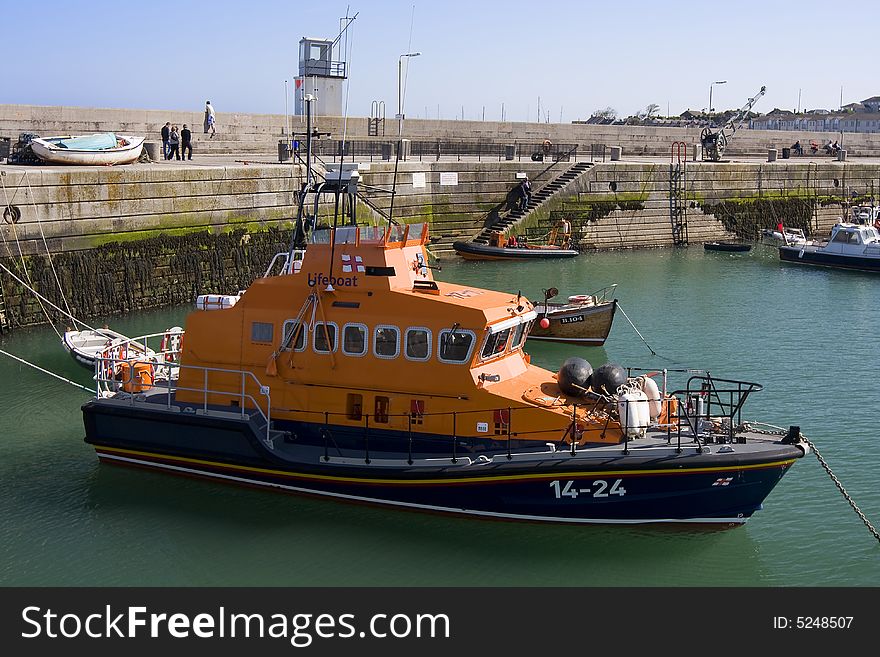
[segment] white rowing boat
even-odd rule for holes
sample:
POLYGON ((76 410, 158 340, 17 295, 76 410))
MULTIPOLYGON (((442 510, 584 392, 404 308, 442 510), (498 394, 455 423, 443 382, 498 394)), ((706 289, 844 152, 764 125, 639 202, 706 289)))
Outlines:
POLYGON ((134 342, 124 335, 109 328, 102 328, 93 330, 68 330, 63 335, 62 342, 64 347, 78 363, 91 370, 95 370, 95 360, 108 349, 120 345, 125 345, 132 356, 145 357, 152 359, 157 355, 155 351, 138 342, 134 342))
POLYGON ((98 133, 93 135, 62 136, 33 139, 30 143, 32 151, 43 161, 54 164, 77 165, 114 165, 134 162, 140 157, 143 147, 144 137, 117 135, 113 133, 98 133))

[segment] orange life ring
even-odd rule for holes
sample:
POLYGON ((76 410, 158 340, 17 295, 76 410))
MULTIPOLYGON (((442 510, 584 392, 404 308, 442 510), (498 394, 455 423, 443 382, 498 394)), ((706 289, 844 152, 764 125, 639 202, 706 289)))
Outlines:
POLYGON ((592 297, 589 295, 573 295, 568 297, 568 301, 574 303, 584 303, 592 300, 592 297))

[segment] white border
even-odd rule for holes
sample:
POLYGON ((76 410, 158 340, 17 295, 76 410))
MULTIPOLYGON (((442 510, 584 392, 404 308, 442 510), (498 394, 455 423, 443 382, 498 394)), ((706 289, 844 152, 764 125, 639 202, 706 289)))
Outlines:
POLYGON ((342 326, 341 341, 341 348, 343 355, 355 357, 362 357, 366 355, 368 351, 368 337, 370 334, 370 328, 365 324, 357 322, 348 322, 342 326), (359 353, 347 351, 345 347, 345 341, 344 337, 345 331, 348 327, 361 327, 364 331, 363 352, 359 353))
POLYGON ((316 322, 312 332, 313 332, 312 347, 314 352, 318 354, 327 354, 334 353, 339 350, 340 334, 338 324, 335 322, 329 321, 327 322, 316 322), (332 350, 328 350, 326 351, 317 349, 316 344, 316 340, 318 333, 318 327, 325 324, 335 326, 335 338, 332 350))
MULTIPOLYGON (((290 346, 282 350, 285 351, 301 352, 305 351, 310 341, 309 334, 310 327, 308 322, 302 321, 301 323, 303 327, 302 335, 303 339, 303 346, 300 348, 295 348, 294 346, 290 346)), ((285 329, 288 324, 295 324, 299 321, 295 319, 287 319, 282 324, 282 344, 285 340, 285 329)))
POLYGON ((395 325, 379 324, 374 327, 371 338, 373 355, 380 359, 391 360, 395 359, 400 355, 401 331, 399 327, 395 325), (376 343, 377 331, 380 329, 392 329, 396 331, 395 353, 392 355, 383 355, 378 353, 376 349, 376 343))
POLYGON ((433 354, 433 335, 431 329, 421 326, 409 326, 404 332, 404 343, 403 354, 406 359, 415 362, 426 362, 430 360, 433 354), (407 351, 407 346, 408 342, 407 333, 412 330, 426 331, 428 337, 427 344, 427 355, 423 358, 419 358, 409 357, 407 351))
POLYGON ((440 330, 438 334, 437 347, 438 348, 437 355, 438 361, 447 364, 453 364, 457 365, 470 363, 473 355, 474 348, 477 343, 476 338, 476 333, 469 329, 456 329, 454 333, 466 333, 471 335, 473 339, 470 346, 469 350, 465 359, 458 361, 444 359, 440 354, 440 352, 442 345, 442 336, 446 333, 452 333, 454 332, 450 329, 445 328, 440 330))

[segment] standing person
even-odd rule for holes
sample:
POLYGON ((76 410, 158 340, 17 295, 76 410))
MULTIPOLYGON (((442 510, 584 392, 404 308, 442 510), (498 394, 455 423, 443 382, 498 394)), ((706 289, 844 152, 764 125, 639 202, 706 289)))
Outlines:
POLYGON ((170 130, 170 122, 166 122, 166 123, 161 129, 161 134, 163 146, 163 159, 167 159, 168 153, 170 130))
POLYGON ((531 195, 531 185, 527 176, 522 181, 520 187, 520 193, 521 197, 520 202, 520 210, 525 212, 530 201, 531 195))
POLYGON ((191 147, 192 134, 185 123, 180 133, 181 143, 181 159, 185 159, 192 160, 192 145, 191 147))
POLYGON ((173 125, 171 128, 169 138, 169 152, 166 158, 167 160, 171 160, 173 155, 177 160, 181 160, 179 149, 180 138, 177 126, 173 125))
POLYGON ((215 122, 216 122, 214 109, 209 100, 208 100, 205 107, 204 130, 205 134, 210 133, 210 138, 212 138, 216 132, 215 122))

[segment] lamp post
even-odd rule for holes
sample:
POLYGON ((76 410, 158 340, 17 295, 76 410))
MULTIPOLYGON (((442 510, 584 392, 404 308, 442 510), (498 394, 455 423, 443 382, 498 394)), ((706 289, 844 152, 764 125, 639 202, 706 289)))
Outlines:
POLYGON ((400 138, 402 134, 403 108, 402 91, 402 63, 404 58, 410 58, 420 56, 421 52, 415 52, 411 53, 407 53, 399 55, 398 70, 398 128, 399 126, 398 137, 400 138))
POLYGON ((393 213, 398 165, 401 156, 402 144, 403 101, 402 98, 402 63, 404 58, 410 58, 420 56, 420 52, 400 54, 398 64, 398 112, 397 116, 398 122, 398 140, 391 196, 388 215, 389 225, 393 222, 393 213))
POLYGON ((717 81, 710 83, 709 106, 709 112, 713 112, 714 110, 712 103, 712 93, 713 85, 725 84, 728 81, 725 80, 721 81, 717 81))

